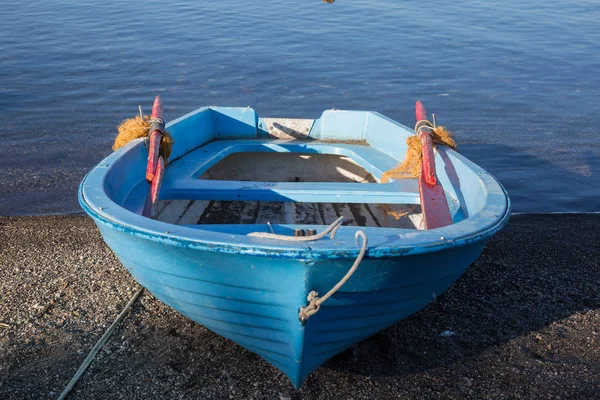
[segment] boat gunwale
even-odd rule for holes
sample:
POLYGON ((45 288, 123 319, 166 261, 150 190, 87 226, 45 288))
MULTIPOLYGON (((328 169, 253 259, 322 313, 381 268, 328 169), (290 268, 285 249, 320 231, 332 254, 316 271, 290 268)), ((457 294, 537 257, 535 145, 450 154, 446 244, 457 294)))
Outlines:
MULTIPOLYGON (((105 190, 104 183, 106 177, 112 168, 113 162, 125 153, 143 145, 144 139, 137 139, 108 156, 103 160, 86 175, 79 186, 78 197, 80 205, 95 221, 118 231, 159 243, 200 250, 225 253, 310 259, 354 258, 358 254, 359 248, 354 242, 330 241, 335 247, 320 247, 317 243, 295 242, 285 242, 269 239, 259 239, 237 234, 216 232, 170 224, 144 217, 126 209, 114 202, 105 190), (94 207, 85 197, 85 186, 90 176, 101 184, 101 197, 109 202, 105 207, 94 207), (117 213, 107 211, 116 207, 117 213), (105 171, 98 171, 102 165, 105 171)), ((383 246, 370 246, 367 251, 367 257, 372 258, 391 257, 429 253, 466 245, 486 239, 502 229, 509 219, 511 206, 508 194, 499 181, 485 170, 451 149, 444 149, 476 173, 483 186, 486 196, 482 210, 460 222, 444 227, 428 231, 417 231, 399 228, 350 227, 342 226, 338 234, 345 231, 353 233, 360 229, 365 231, 371 236, 387 236, 391 234, 418 235, 424 240, 403 244, 401 236, 383 246), (494 208, 503 208, 502 215, 495 215, 488 209, 489 189, 495 189, 494 194, 503 195, 505 201, 503 205, 495 204, 494 208)))

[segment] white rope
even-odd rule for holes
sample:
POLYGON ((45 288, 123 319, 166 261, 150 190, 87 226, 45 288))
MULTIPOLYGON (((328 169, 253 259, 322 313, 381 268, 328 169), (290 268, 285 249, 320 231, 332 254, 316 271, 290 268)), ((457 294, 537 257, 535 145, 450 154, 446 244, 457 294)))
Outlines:
POLYGON ((307 299, 309 303, 306 307, 301 307, 299 313, 299 319, 304 324, 306 320, 319 311, 322 304, 342 287, 346 283, 356 270, 360 264, 365 254, 368 243, 367 235, 361 230, 360 230, 355 233, 355 239, 362 238, 363 240, 361 249, 354 263, 343 278, 331 289, 322 297, 318 297, 318 293, 314 290, 309 293, 307 299))
MULTIPOLYGON (((429 131, 437 127, 430 121, 425 119, 426 120, 420 120, 416 122, 414 130, 416 135, 418 135, 421 133, 421 129, 429 129, 429 131)), ((430 134, 432 133, 430 132, 426 132, 430 134)))
POLYGON ((66 397, 89 366, 94 358, 101 348, 108 340, 118 324, 122 321, 128 310, 142 293, 144 289, 143 287, 136 292, 125 307, 98 342, 94 346, 73 377, 60 395, 58 400, 64 400, 66 397))
MULTIPOLYGON (((165 123, 163 119, 159 117, 152 117, 145 122, 148 122, 151 126, 153 123, 157 123, 163 126, 163 130, 164 128, 165 123)), ((160 132, 163 133, 165 132, 160 132)), ((151 131, 150 133, 152 133, 151 131)))
POLYGON ((336 220, 327 228, 322 232, 318 234, 306 236, 295 236, 276 234, 272 233, 258 232, 251 232, 246 236, 254 237, 287 241, 295 241, 299 242, 310 241, 318 240, 324 237, 331 232, 331 239, 334 239, 338 228, 342 224, 344 217, 342 216, 336 220))

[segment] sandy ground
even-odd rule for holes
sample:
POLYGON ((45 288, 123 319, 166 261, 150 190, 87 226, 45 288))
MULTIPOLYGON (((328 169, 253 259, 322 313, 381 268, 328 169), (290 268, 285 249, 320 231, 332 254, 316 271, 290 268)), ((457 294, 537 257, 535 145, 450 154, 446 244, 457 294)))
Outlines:
MULTIPOLYGON (((600 399, 600 215, 515 215, 507 227, 489 242, 484 252, 463 277, 431 306, 345 351, 311 374, 300 390, 294 390, 284 376, 259 357, 174 312, 145 292, 72 392, 69 399, 199 398, 340 399, 404 398, 409 399, 450 398, 600 399), (440 334, 446 330, 456 333, 448 338, 440 334)), ((57 397, 93 346, 138 287, 103 242, 91 220, 82 216, 0 218, 0 399, 40 399, 57 397)))

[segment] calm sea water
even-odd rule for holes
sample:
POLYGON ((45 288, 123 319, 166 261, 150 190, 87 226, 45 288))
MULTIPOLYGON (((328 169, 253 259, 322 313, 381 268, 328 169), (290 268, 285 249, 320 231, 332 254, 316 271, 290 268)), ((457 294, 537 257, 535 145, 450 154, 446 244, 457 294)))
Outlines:
POLYGON ((414 101, 419 99, 457 136, 462 153, 494 174, 508 189, 516 212, 551 211, 600 211, 600 6, 597 1, 577 0, 507 0, 494 4, 481 0, 412 2, 392 0, 338 0, 332 5, 317 0, 287 1, 222 0, 218 1, 19 1, 3 0, 0 15, 0 215, 77 212, 76 188, 83 175, 109 152, 119 120, 136 114, 138 103, 149 109, 155 94, 163 96, 168 120, 204 105, 253 106, 262 116, 318 117, 325 108, 374 110, 412 126, 414 119, 414 101))

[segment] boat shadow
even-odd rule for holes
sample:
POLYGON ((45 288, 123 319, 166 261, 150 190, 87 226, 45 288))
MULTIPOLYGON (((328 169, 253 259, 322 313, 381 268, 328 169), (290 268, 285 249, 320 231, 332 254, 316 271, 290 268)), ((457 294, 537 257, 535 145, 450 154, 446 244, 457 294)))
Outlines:
MULTIPOLYGON (((521 357, 540 362, 559 362, 560 355, 555 353, 549 342, 565 337, 567 330, 555 323, 576 314, 600 307, 598 288, 600 273, 595 260, 600 259, 600 252, 596 247, 598 234, 587 235, 583 232, 595 225, 586 215, 526 215, 514 216, 505 229, 489 241, 483 253, 451 288, 426 308, 383 331, 355 345, 326 362, 322 368, 362 377, 400 377, 459 364, 489 351, 514 340, 519 342, 521 357), (533 333, 544 329, 544 339, 533 333)), ((312 373, 307 382, 308 386, 320 385, 321 373, 312 373)))

